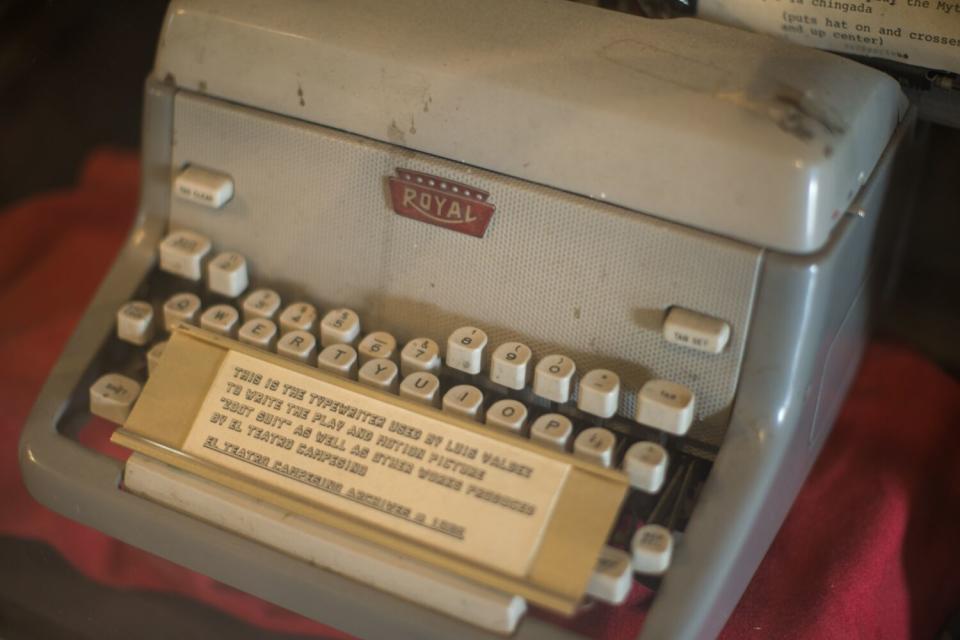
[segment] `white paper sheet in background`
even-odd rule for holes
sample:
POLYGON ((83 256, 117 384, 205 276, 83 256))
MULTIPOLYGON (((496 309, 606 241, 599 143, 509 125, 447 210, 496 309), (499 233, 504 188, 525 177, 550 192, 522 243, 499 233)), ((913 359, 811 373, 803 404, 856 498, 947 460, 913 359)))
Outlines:
POLYGON ((856 55, 883 58, 917 66, 960 73, 960 0, 699 0, 697 13, 701 18, 754 31, 783 37, 798 44, 856 55))

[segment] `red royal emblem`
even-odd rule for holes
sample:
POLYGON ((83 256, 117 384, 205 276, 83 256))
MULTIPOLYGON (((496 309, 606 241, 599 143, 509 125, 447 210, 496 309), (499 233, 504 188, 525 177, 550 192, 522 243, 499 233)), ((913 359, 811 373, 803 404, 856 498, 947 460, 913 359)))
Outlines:
POLYGON ((396 214, 477 237, 483 237, 495 210, 495 206, 488 202, 489 193, 460 183, 423 173, 397 168, 397 176, 388 177, 393 208, 396 214))

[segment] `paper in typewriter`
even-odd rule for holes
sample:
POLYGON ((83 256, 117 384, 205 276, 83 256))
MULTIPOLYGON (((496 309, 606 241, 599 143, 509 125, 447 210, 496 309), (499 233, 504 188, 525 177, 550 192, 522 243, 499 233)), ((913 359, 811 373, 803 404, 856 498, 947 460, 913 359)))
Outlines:
POLYGON ((527 441, 452 417, 393 395, 374 391, 260 350, 192 328, 178 329, 167 345, 163 361, 150 377, 124 428, 113 434, 116 443, 259 499, 433 565, 560 612, 571 613, 578 604, 628 488, 622 473, 594 467, 570 456, 543 450, 527 441))
POLYGON ((960 73, 960 0, 699 0, 697 14, 708 20, 782 37, 798 44, 850 54, 883 58, 917 66, 960 73))

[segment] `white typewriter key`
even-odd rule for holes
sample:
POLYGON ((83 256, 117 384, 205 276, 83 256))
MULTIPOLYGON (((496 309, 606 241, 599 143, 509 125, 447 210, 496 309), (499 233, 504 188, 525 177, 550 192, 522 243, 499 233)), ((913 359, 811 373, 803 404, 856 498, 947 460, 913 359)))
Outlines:
POLYGON ((147 354, 148 375, 152 375, 159 365, 166 345, 166 341, 158 342, 150 348, 147 354))
POLYGON ((577 405, 580 410, 603 418, 609 418, 616 413, 619 403, 620 380, 616 373, 603 369, 596 369, 590 371, 582 377, 579 386, 579 392, 577 405))
POLYGON ((117 313, 117 334, 119 339, 138 346, 144 346, 152 339, 155 333, 154 311, 151 304, 141 301, 132 301, 123 305, 117 313))
POLYGON ((315 306, 309 303, 299 302, 294 302, 286 307, 280 315, 279 320, 281 331, 288 332, 297 330, 311 332, 315 330, 317 318, 317 311, 315 306))
POLYGON ((670 531, 663 526, 652 524, 647 524, 636 530, 631 543, 633 570, 639 573, 651 575, 661 575, 668 569, 672 555, 673 541, 670 531))
POLYGON ((276 341, 278 331, 275 323, 269 319, 263 318, 254 318, 244 323, 240 328, 238 332, 238 338, 241 342, 265 349, 272 350, 276 341))
POLYGON ((320 325, 321 346, 327 347, 336 344, 353 344, 360 332, 360 319, 356 312, 350 309, 343 308, 332 310, 325 315, 320 325))
POLYGON ((628 596, 633 585, 631 558, 630 554, 618 548, 605 546, 601 551, 598 561, 587 587, 587 594, 600 601, 616 605, 622 604, 628 596))
POLYGON ((244 320, 248 320, 256 318, 262 318, 272 320, 275 316, 281 305, 281 297, 277 292, 271 289, 261 288, 250 293, 244 300, 242 306, 244 320))
POLYGON ((399 367, 393 362, 383 358, 375 358, 368 361, 360 367, 358 374, 358 380, 362 383, 381 390, 396 393, 399 386, 399 367))
POLYGON ((228 297, 235 297, 241 294, 248 286, 248 273, 246 259, 241 254, 233 252, 223 252, 216 256, 207 266, 208 287, 212 291, 228 297))
POLYGON ((534 421, 530 430, 530 437, 533 442, 561 451, 565 451, 573 432, 573 425, 568 418, 560 414, 548 413, 541 416, 534 421))
POLYGON ((187 166, 175 178, 173 191, 179 197, 212 208, 220 208, 233 197, 234 189, 233 180, 229 175, 196 166, 187 166))
POLYGON ((668 342, 693 349, 713 354, 720 353, 725 348, 730 336, 730 327, 728 323, 713 317, 678 307, 673 307, 668 313, 663 326, 663 336, 668 342))
POLYGON ((502 399, 492 404, 486 412, 485 424, 503 429, 518 434, 522 434, 528 415, 527 407, 522 403, 516 400, 510 399, 502 399))
POLYGON ((471 385, 456 385, 448 390, 444 395, 442 401, 442 410, 465 417, 477 420, 482 420, 483 400, 483 394, 479 389, 471 385))
POLYGON ((111 373, 99 378, 90 388, 90 412, 95 415, 120 425, 126 420, 135 401, 140 394, 141 388, 137 382, 121 374, 111 373))
POLYGON ((632 487, 650 493, 657 493, 662 486, 665 478, 668 464, 668 455, 665 449, 657 443, 649 442, 637 442, 630 446, 624 456, 622 465, 632 487))
POLYGON ((582 459, 607 468, 612 467, 617 443, 616 436, 609 430, 599 427, 591 427, 583 431, 575 438, 573 448, 574 455, 582 459))
POLYGON ((200 317, 200 326, 204 329, 228 337, 233 337, 236 333, 237 327, 239 323, 239 313, 234 307, 224 304, 219 304, 211 307, 204 311, 200 317))
POLYGON ((171 332, 178 325, 182 322, 190 324, 196 324, 198 313, 201 307, 201 301, 199 297, 192 293, 180 293, 172 296, 165 303, 163 309, 164 324, 166 331, 171 332))
POLYGON ((680 384, 664 380, 651 380, 644 384, 637 394, 635 417, 637 422, 677 435, 684 435, 692 423, 695 411, 695 396, 690 389, 680 384))
POLYGON ((395 338, 389 333, 382 331, 376 331, 365 336, 360 342, 358 346, 358 354, 362 363, 379 358, 390 360, 394 359, 397 344, 395 338))
POLYGON ((530 376, 530 363, 532 359, 532 352, 528 346, 518 342, 507 342, 497 347, 492 354, 490 368, 490 378, 493 382, 515 390, 522 390, 528 383, 530 376))
POLYGON ((418 371, 434 372, 439 371, 441 363, 439 345, 434 341, 428 338, 417 338, 407 343, 401 353, 401 372, 404 377, 418 371))
POLYGON ((470 374, 476 374, 481 372, 483 365, 483 352, 488 340, 486 333, 477 327, 467 326, 456 330, 448 337, 446 356, 446 363, 449 367, 470 374))
POLYGON ((539 361, 535 368, 533 389, 535 394, 554 402, 562 403, 569 402, 573 378, 576 371, 575 363, 570 358, 560 355, 548 355, 539 361))
POLYGON ((202 235, 186 230, 171 232, 159 245, 160 263, 160 269, 193 281, 199 281, 203 274, 203 262, 212 247, 210 241, 202 235))
POLYGON ((400 396, 413 400, 417 402, 435 407, 439 407, 440 403, 440 382, 436 375, 425 371, 415 372, 405 377, 401 383, 399 388, 400 396))
POLYGON ((294 330, 283 334, 277 343, 277 354, 302 362, 312 364, 316 353, 316 338, 312 333, 300 330, 294 330))
POLYGON ((317 363, 318 367, 338 375, 352 379, 356 377, 358 356, 354 348, 349 345, 343 344, 333 344, 323 349, 320 353, 317 359, 317 363))

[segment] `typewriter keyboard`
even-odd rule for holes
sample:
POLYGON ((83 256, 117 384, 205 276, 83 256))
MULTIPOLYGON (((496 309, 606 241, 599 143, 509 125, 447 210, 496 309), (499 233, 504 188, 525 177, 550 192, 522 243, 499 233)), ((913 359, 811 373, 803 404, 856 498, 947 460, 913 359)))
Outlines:
MULTIPOLYGON (((138 297, 117 310, 114 346, 126 355, 116 370, 104 373, 89 389, 90 412, 118 424, 126 419, 145 381, 162 360, 166 334, 180 323, 187 323, 357 382, 485 425, 603 467, 622 470, 633 487, 588 588, 589 597, 617 604, 626 598, 635 579, 654 587, 669 566, 675 538, 681 534, 712 461, 710 455, 694 454, 680 446, 693 421, 696 399, 692 390, 669 380, 649 380, 637 393, 634 421, 615 415, 622 391, 618 372, 605 369, 579 371, 573 359, 562 353, 536 353, 520 341, 492 344, 482 326, 462 326, 446 336, 399 336, 365 325, 361 314, 350 308, 321 309, 309 300, 286 299, 276 290, 260 285, 245 257, 230 250, 215 254, 211 240, 187 230, 170 233, 159 246, 159 268, 138 291, 138 297)), ((700 334, 713 337, 706 347, 716 346, 715 327, 701 327, 700 334)), ((689 318, 673 318, 674 323, 690 325, 689 318)))

